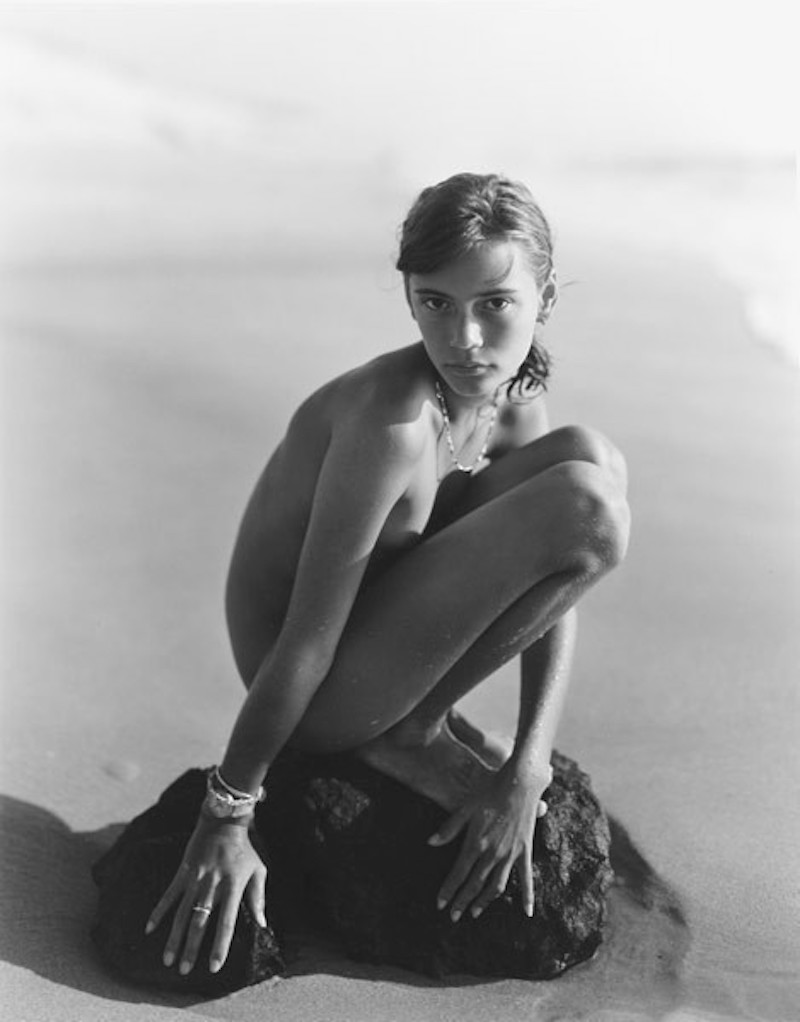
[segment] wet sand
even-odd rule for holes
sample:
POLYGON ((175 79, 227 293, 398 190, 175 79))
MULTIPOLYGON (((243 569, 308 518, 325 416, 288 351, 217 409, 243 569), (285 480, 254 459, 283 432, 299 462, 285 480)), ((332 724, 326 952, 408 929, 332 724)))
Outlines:
MULTIPOLYGON (((88 867, 121 823, 142 810, 184 768, 218 760, 241 695, 224 633, 221 599, 226 560, 248 490, 297 401, 318 382, 378 351, 416 339, 382 254, 320 252, 308 260, 189 258, 18 270, 5 276, 4 593, 2 988, 10 1019, 159 1019, 184 1014, 223 1019, 371 1020, 476 1020, 792 1019, 800 1002, 797 711, 800 472, 798 379, 749 336, 740 295, 697 260, 617 246, 613 252, 573 236, 564 243, 561 278, 579 281, 563 292, 549 338, 558 362, 549 405, 553 423, 587 422, 611 434, 628 455, 635 526, 628 562, 582 607, 578 662, 558 745, 592 775, 596 790, 618 823, 615 851, 621 881, 612 895, 608 940, 595 960, 550 983, 484 982, 465 977, 438 984, 403 972, 348 964, 333 948, 309 948, 290 978, 213 1002, 190 1002, 128 987, 102 972, 87 937, 95 900, 88 867)), ((466 700, 469 714, 496 730, 510 729, 515 709, 514 673, 508 670, 466 700)))

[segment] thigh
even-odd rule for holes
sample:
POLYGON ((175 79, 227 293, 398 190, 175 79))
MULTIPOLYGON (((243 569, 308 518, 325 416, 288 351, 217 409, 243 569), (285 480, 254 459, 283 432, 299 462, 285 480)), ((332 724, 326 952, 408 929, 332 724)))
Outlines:
POLYGON ((538 582, 570 567, 569 556, 578 532, 570 511, 583 480, 598 470, 584 461, 552 465, 479 505, 423 541, 379 577, 358 597, 339 645, 333 667, 313 699, 298 730, 299 743, 322 747, 357 745, 406 716, 494 622, 538 582))

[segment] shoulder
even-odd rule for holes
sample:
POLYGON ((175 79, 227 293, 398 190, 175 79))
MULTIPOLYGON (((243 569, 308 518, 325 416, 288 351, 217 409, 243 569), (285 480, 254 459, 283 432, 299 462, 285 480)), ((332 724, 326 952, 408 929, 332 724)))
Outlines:
POLYGON ((542 437, 549 431, 549 420, 544 395, 540 394, 528 401, 511 400, 504 402, 499 418, 499 422, 502 446, 507 450, 515 449, 542 437))
POLYGON ((337 377, 310 396, 299 408, 292 420, 292 429, 324 429, 332 442, 349 444, 360 450, 378 448, 394 458, 404 459, 418 457, 421 453, 429 431, 426 427, 430 416, 430 384, 418 352, 412 346, 384 354, 337 377))

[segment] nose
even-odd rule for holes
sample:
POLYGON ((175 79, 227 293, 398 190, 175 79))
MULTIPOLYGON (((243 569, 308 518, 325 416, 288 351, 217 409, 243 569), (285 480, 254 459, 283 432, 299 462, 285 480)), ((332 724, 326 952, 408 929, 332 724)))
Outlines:
POLYGON ((451 340, 452 346, 458 349, 468 350, 475 348, 479 348, 483 346, 483 339, 480 325, 472 315, 466 313, 458 321, 455 332, 451 340))

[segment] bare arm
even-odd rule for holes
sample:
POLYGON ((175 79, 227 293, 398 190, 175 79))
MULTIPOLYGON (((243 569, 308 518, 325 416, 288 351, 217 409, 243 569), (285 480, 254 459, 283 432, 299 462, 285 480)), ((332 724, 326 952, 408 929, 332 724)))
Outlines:
MULTIPOLYGON (((520 658, 521 677, 520 692, 520 707, 514 749, 508 765, 522 779, 532 772, 536 774, 549 767, 555 734, 561 714, 568 685, 577 629, 577 612, 573 609, 566 613, 550 631, 523 652, 520 658)), ((540 398, 520 425, 517 442, 529 442, 543 436, 550 428, 544 400, 540 398)))
MULTIPOLYGON (((552 779, 550 763, 554 738, 565 698, 575 639, 577 614, 571 609, 539 640, 523 652, 521 659, 520 705, 514 746, 511 757, 483 789, 455 813, 431 840, 435 845, 451 840, 464 828, 467 832, 459 855, 439 893, 440 908, 449 904, 452 917, 457 920, 467 908, 476 916, 506 888, 512 867, 517 863, 526 914, 533 915, 534 897, 531 861, 536 817, 547 811, 540 799, 552 779)), ((515 440, 517 445, 535 440, 547 431, 547 414, 541 400, 520 421, 515 440)))
MULTIPOLYGON (((416 439, 411 428, 383 423, 367 409, 352 410, 333 435, 321 469, 285 621, 275 647, 260 666, 236 722, 220 772, 233 788, 255 793, 276 756, 296 728, 316 690, 327 676, 371 554, 390 511, 405 490, 416 455, 416 439)), ((194 967, 209 913, 194 911, 198 905, 219 911, 209 968, 215 972, 225 961, 233 935, 240 901, 245 895, 256 918, 265 925, 264 904, 265 869, 249 842, 247 821, 212 820, 201 814, 178 873, 152 914, 147 928, 152 931, 171 907, 178 905, 163 957, 167 967, 180 956, 182 973, 194 967)))
MULTIPOLYGON (((573 609, 566 613, 556 625, 538 641, 526 649, 520 657, 521 676, 520 695, 520 708, 514 749, 510 763, 523 776, 529 767, 549 766, 555 734, 562 710, 568 684, 577 628, 577 612, 573 609)), ((531 407, 530 413, 521 420, 517 430, 516 444, 528 443, 546 434, 549 429, 549 419, 544 399, 540 397, 531 407)))
POLYGON ((514 750, 510 762, 523 778, 530 769, 535 770, 549 764, 556 732, 563 708, 568 684, 577 628, 577 615, 574 609, 567 612, 554 627, 537 642, 524 651, 521 659, 520 709, 514 750))
POLYGON ((406 488, 415 455, 413 440, 402 427, 377 431, 361 421, 333 438, 322 468, 286 618, 274 650, 260 666, 234 727, 220 772, 235 787, 255 792, 276 756, 299 723, 311 699, 329 671, 371 555, 387 516, 406 488))

